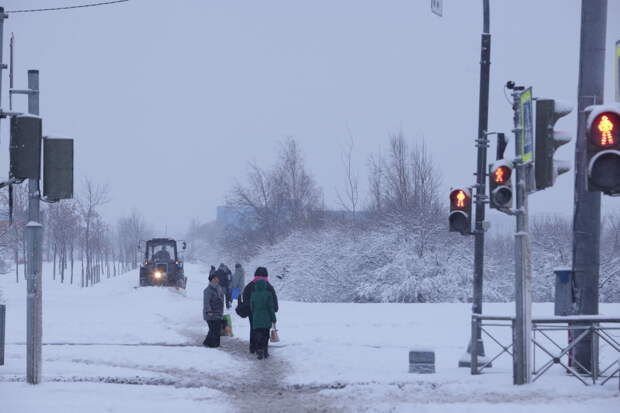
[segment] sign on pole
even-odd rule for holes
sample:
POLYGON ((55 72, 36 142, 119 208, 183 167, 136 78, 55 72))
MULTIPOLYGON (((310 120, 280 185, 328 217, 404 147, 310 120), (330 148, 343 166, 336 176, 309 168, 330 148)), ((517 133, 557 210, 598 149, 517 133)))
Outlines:
POLYGON ((533 102, 532 89, 531 87, 522 92, 519 98, 519 106, 518 113, 519 119, 517 135, 518 143, 517 141, 518 155, 523 163, 529 163, 533 161, 534 139, 533 116, 533 102))
POLYGON ((443 8, 443 0, 431 0, 431 11, 435 14, 441 17, 442 16, 443 8))

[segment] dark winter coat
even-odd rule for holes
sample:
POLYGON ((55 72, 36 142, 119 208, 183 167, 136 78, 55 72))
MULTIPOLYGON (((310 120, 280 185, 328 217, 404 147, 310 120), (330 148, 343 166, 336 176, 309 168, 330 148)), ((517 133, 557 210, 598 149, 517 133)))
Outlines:
MULTIPOLYGON (((254 280, 247 284, 242 293, 243 303, 251 304, 251 297, 255 289, 255 283, 259 280, 254 280)), ((273 296, 274 300, 274 312, 278 312, 279 309, 277 295, 272 285, 267 281, 265 281, 267 285, 267 290, 271 292, 273 296)))
POLYGON ((219 269, 215 271, 214 275, 219 278, 220 282, 219 281, 219 285, 224 291, 228 291, 230 287, 230 283, 231 279, 229 273, 222 269, 219 269))
POLYGON ((203 296, 203 319, 206 321, 214 320, 218 320, 222 319, 223 315, 224 303, 224 294, 221 288, 217 285, 211 283, 204 289, 203 296), (212 313, 212 316, 207 314, 212 313))
POLYGON ((236 267, 232 277, 231 289, 237 288, 241 291, 244 288, 245 284, 245 275, 244 271, 242 267, 236 267))
POLYGON ((252 317, 252 325, 253 329, 266 328, 271 328, 272 324, 276 322, 275 309, 275 301, 274 296, 271 291, 267 288, 269 284, 263 280, 259 280, 254 282, 255 288, 251 296, 250 306, 252 317))

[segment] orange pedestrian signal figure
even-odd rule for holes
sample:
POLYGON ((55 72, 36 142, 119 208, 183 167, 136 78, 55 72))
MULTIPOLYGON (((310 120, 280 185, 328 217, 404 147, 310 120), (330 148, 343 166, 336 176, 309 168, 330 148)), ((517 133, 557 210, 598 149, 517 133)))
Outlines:
POLYGON ((501 183, 504 182, 505 178, 504 177, 504 171, 502 168, 498 168, 495 172, 495 182, 501 183))
POLYGON ((506 166, 500 166, 494 170, 493 175, 494 182, 498 184, 502 184, 506 182, 510 179, 511 171, 511 169, 506 166))
POLYGON ((603 115, 600 119, 598 123, 597 128, 601 133, 599 144, 602 146, 607 146, 614 145, 615 143, 613 132, 615 124, 611 121, 607 115, 603 115))
POLYGON ((456 207, 459 208, 464 208, 465 206, 465 201, 467 197, 464 192, 464 191, 461 190, 457 193, 456 198, 457 202, 456 207))

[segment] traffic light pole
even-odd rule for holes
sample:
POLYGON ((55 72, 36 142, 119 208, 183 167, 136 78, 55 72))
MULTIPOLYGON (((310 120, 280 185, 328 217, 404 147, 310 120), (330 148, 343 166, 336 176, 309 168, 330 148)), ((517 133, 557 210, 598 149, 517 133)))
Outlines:
MULTIPOLYGON (((473 314, 482 314, 484 260, 485 218, 485 209, 487 200, 486 193, 487 153, 489 142, 487 134, 488 123, 490 65, 491 45, 489 0, 483 0, 483 31, 481 38, 480 82, 479 99, 479 112, 478 135, 476 142, 477 154, 476 186, 475 203, 474 260, 473 289, 472 310, 473 314)), ((470 354, 469 361, 464 356, 459 362, 459 367, 470 367, 476 363, 472 361, 476 355, 484 357, 485 353, 480 328, 476 327, 473 331, 468 350, 470 354), (476 345, 472 346, 472 341, 476 339, 476 345), (472 349, 478 350, 472 353, 472 349)))
MULTIPOLYGON (((530 242, 529 237, 527 176, 529 165, 524 163, 519 159, 516 165, 516 211, 515 254, 515 302, 516 308, 514 330, 513 371, 513 383, 517 385, 529 383, 531 379, 532 353, 531 340, 531 285, 532 275, 530 242)), ((516 90, 512 93, 513 99, 515 143, 515 153, 519 154, 521 149, 519 135, 522 131, 520 130, 519 107, 521 92, 516 90)))
MULTIPOLYGON (((28 184, 29 195, 28 208, 28 223, 25 229, 25 233, 27 253, 26 271, 27 283, 27 382, 33 384, 39 383, 41 379, 42 339, 42 228, 40 221, 40 195, 38 179, 29 179, 28 184)), ((39 115, 39 70, 28 70, 28 112, 35 115, 39 115)))
MULTIPOLYGON (((604 91, 604 73, 607 12, 607 0, 582 0, 581 33, 578 94, 578 118, 575 157, 575 178, 572 263, 576 286, 576 314, 598 314, 599 307, 600 224, 601 216, 601 192, 588 192, 586 185, 587 169, 586 106, 603 103, 604 91)), ((591 346, 593 337, 589 335, 576 346, 574 355, 577 362, 592 371, 592 361, 591 346)))

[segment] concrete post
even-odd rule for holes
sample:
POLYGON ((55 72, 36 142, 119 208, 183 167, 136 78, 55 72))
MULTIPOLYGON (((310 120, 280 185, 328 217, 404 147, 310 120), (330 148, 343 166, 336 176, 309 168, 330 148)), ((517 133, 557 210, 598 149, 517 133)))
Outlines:
MULTIPOLYGON (((43 240, 42 233, 43 229, 40 220, 40 201, 39 180, 29 179, 28 184, 29 193, 28 216, 29 221, 26 226, 25 233, 27 253, 26 273, 27 283, 27 382, 33 384, 39 383, 41 379, 42 339, 42 250, 43 240)), ((39 116, 39 72, 35 70, 28 70, 28 88, 31 92, 28 96, 28 112, 39 116)))

